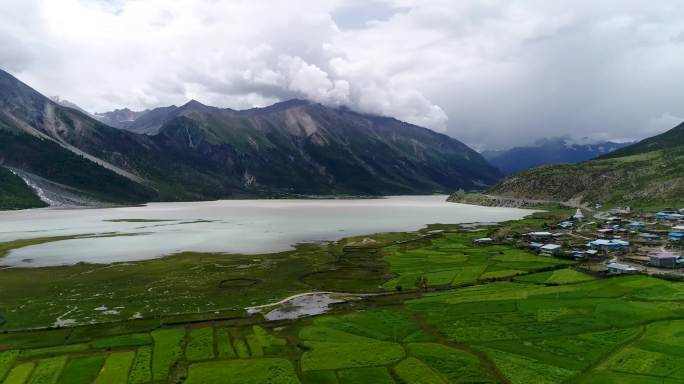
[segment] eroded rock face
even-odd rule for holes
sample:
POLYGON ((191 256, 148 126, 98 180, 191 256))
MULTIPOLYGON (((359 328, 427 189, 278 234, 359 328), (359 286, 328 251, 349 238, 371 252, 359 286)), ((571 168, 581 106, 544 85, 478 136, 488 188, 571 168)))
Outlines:
POLYGON ((238 111, 207 106, 193 100, 180 107, 167 107, 138 113, 128 110, 113 111, 111 117, 127 122, 114 128, 74 109, 61 106, 0 70, 0 134, 13 133, 7 139, 16 143, 2 146, 4 159, 7 165, 59 184, 82 191, 87 197, 109 201, 139 202, 154 200, 195 200, 224 198, 234 196, 283 195, 379 195, 448 192, 459 188, 471 190, 494 184, 501 174, 467 145, 447 136, 390 118, 361 114, 345 108, 333 108, 302 100, 291 100, 268 107, 238 111), (47 172, 45 164, 55 158, 54 164, 78 163, 79 167, 66 166, 47 172), (51 144, 49 157, 46 149, 51 144))

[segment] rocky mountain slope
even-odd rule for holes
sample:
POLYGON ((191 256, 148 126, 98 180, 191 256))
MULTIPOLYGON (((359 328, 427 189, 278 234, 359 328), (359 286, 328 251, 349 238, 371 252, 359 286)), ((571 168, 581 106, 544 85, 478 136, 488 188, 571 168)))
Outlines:
POLYGON ((507 178, 488 192, 493 195, 523 198, 562 200, 573 200, 594 203, 641 205, 662 205, 684 203, 684 123, 667 132, 647 139, 592 160, 572 165, 552 165, 524 171, 507 178))
POLYGON ((631 144, 627 143, 606 142, 588 143, 575 142, 567 138, 551 138, 549 139, 541 140, 533 145, 516 147, 507 150, 493 151, 485 151, 481 154, 493 165, 505 174, 510 175, 528 169, 550 164, 571 163, 577 163, 588 160, 607 154, 631 144))
POLYGON ((8 169, 0 167, 0 210, 13 209, 19 209, 41 207, 48 205, 41 200, 29 186, 17 175, 8 169))
POLYGON ((493 184, 501 175, 475 151, 453 138, 390 118, 360 114, 344 108, 331 108, 311 102, 296 100, 244 111, 215 108, 192 101, 180 107, 167 107, 130 115, 135 119, 117 128, 111 127, 77 110, 63 106, 45 97, 5 72, 0 73, 0 164, 18 171, 26 178, 40 180, 41 185, 58 187, 76 195, 81 194, 88 200, 122 203, 161 200, 191 200, 246 196, 272 196, 314 194, 339 194, 372 195, 440 192, 455 189, 474 189, 493 184))

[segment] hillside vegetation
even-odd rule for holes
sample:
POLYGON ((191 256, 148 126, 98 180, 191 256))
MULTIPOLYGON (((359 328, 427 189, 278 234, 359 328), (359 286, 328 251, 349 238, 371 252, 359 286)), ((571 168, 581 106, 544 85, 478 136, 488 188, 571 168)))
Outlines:
POLYGON ((547 166, 521 172, 506 179, 489 191, 491 195, 525 198, 566 201, 572 199, 590 203, 625 204, 634 206, 655 205, 674 205, 684 203, 684 123, 665 133, 645 140, 590 161, 572 165, 568 164, 547 166))
POLYGON ((42 207, 46 205, 45 203, 41 201, 31 188, 20 178, 5 168, 0 166, 0 210, 5 209, 21 209, 42 207))

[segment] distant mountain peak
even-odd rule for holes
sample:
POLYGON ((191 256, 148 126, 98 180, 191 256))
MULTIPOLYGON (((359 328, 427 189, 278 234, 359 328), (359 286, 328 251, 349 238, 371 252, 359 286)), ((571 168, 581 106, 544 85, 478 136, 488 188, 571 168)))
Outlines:
POLYGON ((488 161, 508 175, 528 169, 550 164, 567 163, 577 163, 595 158, 620 149, 632 143, 619 143, 607 141, 599 141, 586 138, 574 139, 568 136, 539 139, 533 145, 516 147, 507 150, 493 151, 485 151, 481 153, 488 161))
POLYGON ((181 106, 181 108, 188 107, 206 107, 208 106, 200 102, 195 99, 192 99, 188 101, 188 102, 181 106))

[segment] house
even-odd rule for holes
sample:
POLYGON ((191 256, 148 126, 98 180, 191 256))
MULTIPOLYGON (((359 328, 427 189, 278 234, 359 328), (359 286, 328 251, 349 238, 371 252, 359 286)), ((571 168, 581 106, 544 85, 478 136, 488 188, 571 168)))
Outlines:
POLYGON ((550 232, 531 232, 526 235, 529 237, 533 240, 543 240, 551 238, 554 235, 550 232))
POLYGON ((650 258, 649 264, 653 266, 669 268, 674 267, 677 263, 678 256, 670 252, 660 252, 649 255, 649 260, 650 258))
POLYGON ((575 215, 573 217, 574 220, 579 221, 583 221, 585 217, 582 212, 580 208, 577 208, 575 215))
POLYGON ((675 231, 684 231, 684 225, 676 225, 672 227, 672 230, 675 231))
POLYGON ((639 221, 633 221, 628 224, 629 227, 636 228, 641 228, 645 227, 645 224, 639 221))
POLYGON ((541 253, 547 255, 557 255, 561 253, 562 249, 561 245, 555 244, 546 244, 540 248, 541 253))
POLYGON ((586 259, 588 255, 583 251, 577 251, 577 250, 572 252, 572 256, 575 260, 586 259))
POLYGON ((626 264, 616 263, 614 262, 607 265, 610 274, 633 274, 638 272, 638 270, 634 267, 626 264))
POLYGON ((587 247, 592 248, 618 250, 624 248, 631 246, 629 242, 622 240, 614 239, 608 240, 610 239, 597 239, 587 244, 587 247))
POLYGON ((610 213, 615 214, 629 214, 631 213, 631 209, 630 207, 626 207, 622 208, 620 207, 616 207, 618 208, 613 208, 609 210, 610 213))
POLYGON ((598 253, 598 251, 593 249, 591 249, 584 252, 585 253, 587 257, 596 256, 598 253))
POLYGON ((669 239, 673 241, 681 241, 684 237, 684 232, 678 231, 671 231, 673 232, 669 232, 668 235, 669 239))
POLYGON ((656 213, 656 217, 661 219, 668 220, 679 220, 683 218, 684 218, 684 214, 677 213, 673 211, 661 211, 656 213))
POLYGON ((598 235, 603 237, 604 236, 611 235, 615 232, 614 228, 605 228, 597 230, 598 235))
POLYGON ((537 250, 544 246, 544 244, 543 243, 535 242, 530 242, 528 246, 530 249, 537 250))
POLYGON ((490 244, 494 241, 492 239, 488 237, 483 237, 485 238, 479 238, 474 240, 474 243, 477 244, 490 244))
POLYGON ((639 233, 638 236, 647 240, 657 240, 661 238, 657 235, 650 233, 639 233))
POLYGON ((560 223, 559 222, 558 227, 565 229, 571 228, 574 227, 574 222, 570 221, 564 221, 560 223))

